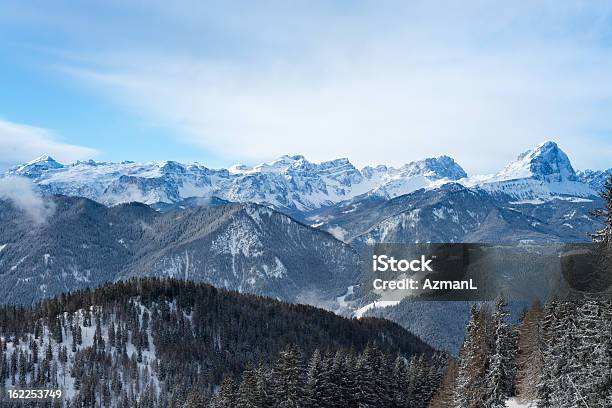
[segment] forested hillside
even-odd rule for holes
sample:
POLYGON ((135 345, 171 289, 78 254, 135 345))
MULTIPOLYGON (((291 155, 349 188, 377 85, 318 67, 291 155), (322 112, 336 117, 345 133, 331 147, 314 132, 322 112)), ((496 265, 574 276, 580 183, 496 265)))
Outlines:
POLYGON ((218 287, 277 298, 292 302, 331 307, 335 298, 358 280, 358 255, 351 247, 333 238, 330 234, 304 225, 283 214, 259 205, 234 203, 215 206, 204 206, 160 213, 143 204, 133 203, 107 207, 84 198, 53 196, 45 200, 55 211, 43 222, 35 223, 11 200, 0 200, 0 303, 30 304, 62 293, 99 286, 116 280, 148 276, 178 278, 208 283, 218 287))
POLYGON ((208 285, 176 280, 145 279, 115 283, 90 291, 83 291, 54 298, 32 307, 6 306, 0 309, 0 380, 3 396, 6 389, 31 387, 62 388, 64 406, 95 407, 172 407, 285 406, 297 398, 304 402, 307 395, 325 395, 329 398, 344 398, 332 384, 343 381, 342 395, 382 407, 383 397, 406 401, 416 397, 424 407, 441 377, 447 359, 395 323, 373 318, 350 320, 311 306, 289 304, 266 298, 220 290, 208 285), (412 377, 412 387, 403 387, 401 398, 390 396, 391 379, 409 383, 412 377), (239 398, 256 398, 259 405, 237 403, 239 398), (244 389, 237 393, 227 389, 234 382, 244 389), (210 402, 222 381, 221 392, 210 402), (223 398, 228 398, 233 402, 224 405, 223 398))

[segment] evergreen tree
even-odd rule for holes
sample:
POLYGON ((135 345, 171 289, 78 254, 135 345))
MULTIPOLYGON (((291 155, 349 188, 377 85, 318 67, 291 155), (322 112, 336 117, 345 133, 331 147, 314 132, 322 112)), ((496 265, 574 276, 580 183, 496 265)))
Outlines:
POLYGON ((580 368, 571 374, 573 385, 576 391, 580 396, 580 400, 586 405, 594 407, 605 407, 608 388, 612 383, 612 358, 611 354, 609 329, 611 314, 610 308, 606 310, 606 303, 595 299, 583 299, 576 310, 578 325, 578 346, 573 352, 580 364, 580 368))
POLYGON ((454 397, 454 392, 456 385, 458 370, 458 366, 455 360, 449 360, 440 385, 437 391, 429 405, 428 408, 455 408, 454 397))
POLYGON ((495 310, 492 317, 493 325, 493 342, 489 357, 488 368, 485 377, 485 393, 486 401, 485 406, 489 408, 505 408, 505 401, 511 396, 514 373, 513 367, 514 357, 514 346, 511 331, 507 322, 507 318, 509 314, 507 310, 507 305, 503 298, 499 298, 496 303, 495 310))
POLYGON ((470 320, 467 327, 466 337, 459 356, 459 363, 457 381, 457 386, 455 392, 455 403, 458 408, 482 408, 485 404, 486 397, 485 392, 485 375, 487 368, 489 349, 489 344, 487 340, 487 316, 483 310, 479 311, 475 305, 473 305, 470 314, 470 320))
MULTIPOLYGON (((207 400, 201 392, 195 390, 190 393, 184 406, 184 408, 208 408, 207 400)), ((225 407, 229 405, 220 405, 219 407, 225 407)), ((215 402, 211 405, 216 407, 215 402)))
POLYGON ((329 404, 327 392, 330 387, 328 382, 329 378, 326 374, 326 369, 324 361, 318 348, 316 349, 310 359, 307 369, 306 394, 307 406, 313 408, 327 407, 329 404))
POLYGON ((45 358, 47 361, 51 361, 53 358, 53 351, 51 343, 51 341, 50 340, 47 344, 46 352, 45 354, 45 358))
POLYGON ((302 370, 300 366, 300 357, 298 349, 294 344, 289 344, 285 350, 279 353, 279 357, 274 368, 274 374, 273 395, 279 407, 286 408, 296 408, 302 406, 306 396, 305 388, 303 383, 302 374, 302 370))
POLYGON ((537 397, 537 384, 542 376, 543 366, 543 344, 544 340, 542 327, 543 313, 539 302, 534 302, 531 308, 524 316, 521 322, 518 330, 517 357, 517 372, 515 381, 516 387, 516 392, 519 398, 524 401, 534 401, 537 397))
POLYGON ((33 340, 35 341, 32 341, 31 349, 32 355, 32 360, 34 364, 38 364, 38 359, 39 355, 38 344, 37 340, 33 340))
POLYGON ((216 395, 211 405, 215 408, 231 408, 235 407, 236 403, 236 387, 234 382, 230 375, 226 375, 223 380, 220 387, 219 391, 216 395))
POLYGON ((242 374, 242 380, 238 388, 238 392, 236 402, 236 408, 265 408, 265 404, 257 381, 256 372, 252 365, 248 364, 242 374))
POLYGON ((357 368, 356 372, 357 376, 356 380, 359 391, 358 399, 360 407, 375 407, 378 403, 378 394, 375 386, 376 382, 375 375, 376 369, 374 359, 374 353, 370 345, 369 345, 358 359, 357 368))

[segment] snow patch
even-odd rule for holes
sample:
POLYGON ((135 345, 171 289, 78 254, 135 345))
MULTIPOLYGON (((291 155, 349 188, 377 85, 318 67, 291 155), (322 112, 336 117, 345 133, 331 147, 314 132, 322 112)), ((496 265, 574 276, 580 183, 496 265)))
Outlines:
POLYGON ((514 398, 510 398, 506 403, 506 408, 534 408, 536 407, 536 403, 532 402, 528 402, 520 403, 514 398))
POLYGON ((368 304, 358 309, 353 313, 353 317, 358 318, 362 318, 365 313, 370 310, 376 308, 384 308, 392 306, 394 306, 400 303, 400 301, 375 301, 373 302, 368 304))

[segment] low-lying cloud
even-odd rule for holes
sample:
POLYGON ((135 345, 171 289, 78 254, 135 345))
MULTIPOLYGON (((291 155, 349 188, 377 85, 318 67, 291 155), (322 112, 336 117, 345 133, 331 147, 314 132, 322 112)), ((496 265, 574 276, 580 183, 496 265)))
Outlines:
POLYGON ((31 181, 23 177, 10 176, 8 177, 0 178, 0 199, 5 200, 9 200, 18 208, 23 211, 30 220, 37 224, 42 224, 55 212, 55 206, 53 202, 44 198, 36 192, 34 187, 31 181))

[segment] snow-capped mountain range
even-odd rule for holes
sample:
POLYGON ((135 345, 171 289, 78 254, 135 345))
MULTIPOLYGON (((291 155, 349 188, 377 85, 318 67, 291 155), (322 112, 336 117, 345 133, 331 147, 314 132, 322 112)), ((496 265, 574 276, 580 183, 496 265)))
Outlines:
POLYGON ((11 170, 10 174, 24 176, 33 180, 44 192, 85 197, 109 205, 135 201, 148 204, 177 202, 190 197, 208 197, 215 196, 232 202, 254 202, 285 210, 306 211, 332 204, 363 194, 372 193, 390 197, 408 193, 417 189, 465 177, 465 172, 450 157, 433 158, 407 164, 398 169, 386 166, 366 167, 360 171, 345 158, 319 163, 311 163, 302 156, 284 156, 273 162, 250 167, 238 165, 225 169, 211 169, 197 163, 189 164, 167 161, 141 164, 132 162, 110 163, 101 163, 90 161, 64 165, 47 156, 43 156, 11 170))
POLYGON ((471 188, 483 189, 495 195, 506 195, 518 201, 536 203, 558 198, 581 200, 596 195, 599 186, 612 170, 575 172, 566 154, 553 142, 545 142, 522 154, 497 174, 482 176, 468 176, 461 166, 447 155, 408 163, 398 168, 382 165, 358 169, 345 158, 319 163, 310 162, 303 156, 283 156, 275 161, 254 166, 235 165, 227 169, 210 169, 198 163, 184 164, 172 161, 145 163, 126 162, 112 163, 88 161, 64 165, 45 155, 11 170, 6 174, 23 176, 30 179, 46 193, 85 197, 107 205, 136 201, 148 204, 163 203, 175 203, 191 197, 215 197, 234 202, 252 202, 270 206, 288 212, 306 212, 364 195, 374 195, 388 200, 423 188, 433 189, 453 181, 471 188))

